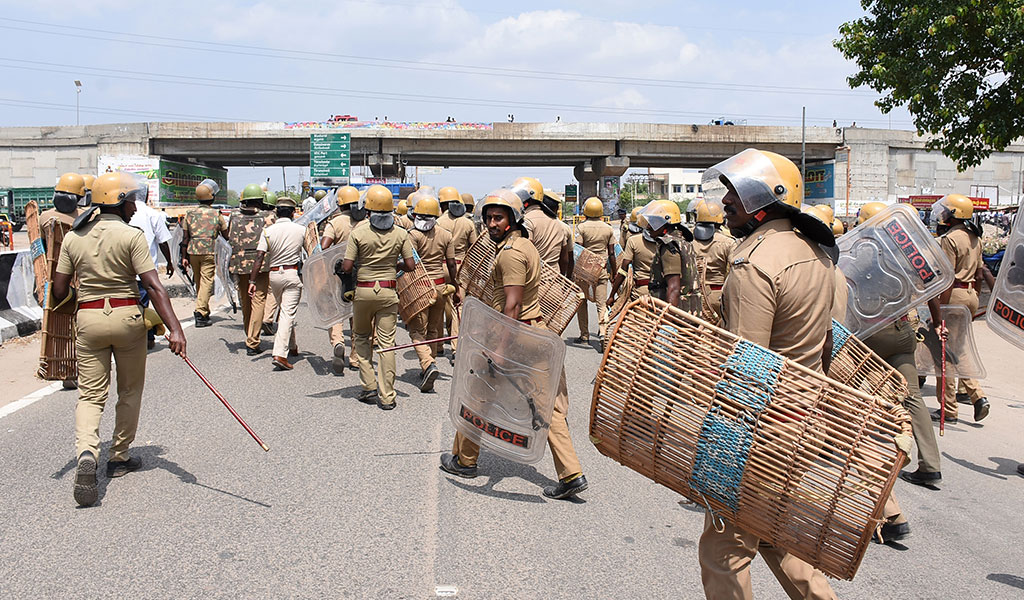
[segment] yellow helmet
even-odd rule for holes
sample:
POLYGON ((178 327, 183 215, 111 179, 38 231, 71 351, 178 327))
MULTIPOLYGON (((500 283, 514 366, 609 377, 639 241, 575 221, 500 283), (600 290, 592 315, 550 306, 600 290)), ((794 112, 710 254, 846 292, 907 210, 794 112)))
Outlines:
POLYGON ((148 193, 148 188, 146 184, 130 174, 121 171, 105 173, 95 180, 92 191, 92 205, 115 207, 119 206, 125 202, 138 200, 145 201, 148 193))
POLYGON ((204 179, 196 188, 196 195, 198 201, 205 202, 212 201, 220 190, 219 185, 211 179, 204 179))
POLYGON ((399 202, 395 210, 396 213, 400 215, 406 215, 408 211, 408 204, 406 199, 399 200, 399 202))
POLYGON ((592 196, 585 201, 583 212, 585 217, 590 218, 595 218, 603 216, 604 208, 602 201, 599 198, 592 196))
POLYGON ((472 209, 475 205, 475 201, 473 195, 470 193, 462 193, 460 196, 463 203, 467 208, 472 209))
POLYGON ((826 204, 819 204, 815 205, 818 209, 822 210, 828 218, 826 222, 831 223, 835 218, 834 210, 830 205, 826 204))
POLYGON ((709 200, 720 204, 730 187, 736 192, 746 213, 752 214, 776 202, 796 209, 800 208, 803 198, 803 183, 799 168, 789 159, 776 153, 749 148, 705 170, 702 179, 702 188, 709 200))
POLYGON ((708 203, 706 200, 702 199, 697 201, 695 208, 696 222, 701 223, 715 223, 722 224, 724 221, 724 215, 722 206, 715 203, 708 203))
POLYGON ((629 219, 629 223, 639 225, 639 214, 642 208, 638 206, 633 208, 630 214, 629 219))
POLYGON ((95 176, 88 174, 84 174, 82 175, 84 182, 84 186, 86 190, 91 190, 96 178, 95 176))
POLYGON ((80 197, 85 195, 86 190, 85 181, 82 175, 68 172, 62 175, 54 188, 56 192, 61 192, 75 195, 80 197))
POLYGON ((832 223, 832 227, 833 235, 837 237, 846 234, 844 223, 837 218, 835 218, 832 223))
POLYGON ((421 195, 421 196, 414 206, 412 213, 415 215, 439 217, 441 214, 440 203, 438 199, 432 196, 426 195, 421 195))
POLYGON ((669 200, 653 200, 640 210, 638 214, 638 223, 643 227, 647 227, 655 231, 660 229, 666 225, 676 224, 677 225, 681 223, 681 214, 677 204, 669 200))
POLYGON ((445 203, 454 201, 461 202, 462 200, 460 195, 456 188, 449 186, 441 188, 438 192, 438 199, 440 203, 445 203))
POLYGON ((858 225, 862 224, 867 220, 886 208, 885 204, 881 202, 868 202, 861 207, 858 213, 858 225))
POLYGON ((529 200, 532 200, 538 203, 542 203, 544 196, 544 190, 540 181, 535 178, 529 177, 520 177, 512 183, 511 190, 518 195, 523 203, 529 200))
POLYGON ((832 220, 827 217, 829 217, 828 213, 819 206, 813 206, 805 205, 802 209, 803 212, 814 217, 832 229, 832 220))
POLYGON ((363 194, 363 203, 366 210, 372 212, 390 212, 394 210, 394 205, 392 192, 385 186, 379 184, 375 184, 367 188, 363 194))
POLYGON ((337 189, 336 194, 337 203, 340 208, 350 204, 358 203, 360 194, 358 189, 349 185, 342 186, 337 189))
POLYGON ((932 207, 932 222, 944 225, 949 224, 949 219, 954 218, 964 220, 971 219, 973 215, 973 202, 967 196, 960 194, 949 194, 944 196, 934 203, 932 207))
POLYGON ((512 220, 514 224, 522 223, 523 217, 523 202, 520 196, 515 192, 511 190, 502 188, 491 192, 483 199, 481 207, 481 214, 486 216, 487 207, 494 206, 500 206, 509 208, 512 214, 512 220))

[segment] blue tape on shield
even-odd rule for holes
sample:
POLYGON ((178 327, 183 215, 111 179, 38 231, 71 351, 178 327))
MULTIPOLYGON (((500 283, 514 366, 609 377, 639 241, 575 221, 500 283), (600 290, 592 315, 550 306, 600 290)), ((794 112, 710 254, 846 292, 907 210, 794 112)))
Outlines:
POLYGON ((45 252, 44 244, 41 238, 31 241, 30 247, 31 253, 33 260, 38 257, 43 255, 45 252))
POLYGON ((833 319, 832 323, 833 343, 832 351, 831 355, 833 359, 837 356, 847 342, 852 333, 839 322, 833 319))

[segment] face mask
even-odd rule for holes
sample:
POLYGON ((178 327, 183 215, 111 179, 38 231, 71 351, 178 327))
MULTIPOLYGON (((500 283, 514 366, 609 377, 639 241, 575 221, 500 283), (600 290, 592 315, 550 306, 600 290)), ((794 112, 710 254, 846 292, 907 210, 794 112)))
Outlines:
POLYGON ((448 209, 451 216, 457 218, 466 215, 466 206, 460 202, 451 202, 448 209))
POLYGON ((649 230, 645 229, 642 230, 642 235, 643 239, 650 242, 655 242, 656 240, 655 239, 649 230))
POLYGON ((637 233, 641 233, 641 229, 637 224, 632 223, 628 224, 627 229, 630 233, 636 234, 637 233))
POLYGON ((394 218, 392 213, 388 212, 372 212, 369 216, 370 225, 376 229, 381 230, 390 230, 394 225, 394 218))
POLYGON ((356 222, 361 221, 366 218, 366 209, 362 207, 354 206, 350 209, 350 216, 351 220, 356 222))
POLYGON ((56 192, 53 197, 53 204, 55 209, 60 213, 69 214, 75 211, 79 203, 79 198, 74 195, 62 192, 56 192))
POLYGON ((423 232, 427 232, 434 228, 436 221, 434 218, 417 216, 414 220, 414 227, 418 230, 423 232))
POLYGON ((87 190, 86 195, 79 199, 78 204, 79 207, 87 207, 91 205, 92 196, 91 195, 91 190, 87 190))

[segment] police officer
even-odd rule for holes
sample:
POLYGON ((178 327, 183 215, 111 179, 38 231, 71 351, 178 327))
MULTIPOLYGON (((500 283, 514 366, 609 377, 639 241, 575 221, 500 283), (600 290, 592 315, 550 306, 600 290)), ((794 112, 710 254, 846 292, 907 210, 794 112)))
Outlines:
POLYGON ((524 207, 524 225, 529 234, 529 239, 537 249, 543 263, 558 270, 564 276, 571 277, 573 265, 572 231, 566 225, 557 219, 558 211, 558 199, 546 193, 539 180, 531 177, 522 177, 513 182, 512 189, 522 200, 524 207))
POLYGON ((299 354, 295 344, 295 318, 299 301, 301 297, 302 284, 298 273, 306 228, 291 221, 297 204, 290 197, 278 198, 275 211, 277 216, 275 223, 265 228, 258 242, 256 259, 250 274, 249 295, 255 295, 257 291, 254 280, 258 277, 265 261, 269 266, 269 280, 270 290, 280 308, 281 318, 275 337, 272 362, 276 370, 291 370, 294 366, 288 362, 287 356, 299 354))
MULTIPOLYGON (((478 235, 470 213, 470 218, 463 218, 471 212, 472 200, 472 195, 464 193, 460 195, 454 187, 446 187, 439 190, 439 198, 443 213, 437 222, 438 226, 448 231, 452 236, 452 241, 454 249, 456 272, 463 261, 470 247, 476 242, 478 235), (465 202, 467 196, 470 201, 468 206, 465 202)), ((455 306, 451 295, 445 305, 445 313, 446 331, 449 336, 459 336, 459 314, 455 306)), ((451 340, 452 352, 451 362, 453 366, 457 349, 457 340, 451 340)), ((453 284, 458 280, 453 278, 453 284)))
POLYGON ((91 192, 93 184, 97 178, 93 175, 89 174, 82 174, 85 184, 85 196, 79 200, 79 207, 83 208, 88 207, 91 203, 91 192))
POLYGON ((413 192, 408 198, 400 201, 399 202, 395 209, 396 216, 395 221, 398 226, 408 231, 412 229, 413 225, 412 219, 408 217, 409 205, 411 204, 419 197, 417 192, 413 192))
MULTIPOLYGON (((353 227, 357 221, 353 220, 352 208, 357 209, 360 195, 359 190, 352 186, 343 186, 338 189, 336 196, 339 209, 339 214, 328 221, 320 241, 321 249, 326 250, 336 243, 346 243, 353 227)), ((333 349, 332 368, 336 374, 342 374, 345 364, 344 328, 342 323, 337 323, 329 329, 329 339, 333 349)), ((352 352, 348 363, 350 368, 358 370, 358 360, 354 354, 354 340, 353 338, 352 352)))
POLYGON ((736 242, 720 231, 724 218, 721 206, 701 199, 695 203, 695 217, 696 223, 693 233, 695 241, 691 244, 696 255, 705 259, 704 283, 709 293, 708 304, 716 314, 720 314, 722 288, 729 269, 729 256, 736 242))
POLYGON ((378 376, 374 375, 372 362, 370 336, 375 326, 375 338, 382 347, 393 347, 397 328, 398 300, 396 289, 396 268, 411 273, 415 268, 412 245, 407 231, 395 226, 392 192, 383 186, 373 184, 364 193, 363 204, 368 214, 368 226, 359 226, 350 234, 342 269, 350 278, 355 264, 359 266, 354 284, 353 333, 356 354, 358 358, 362 390, 357 397, 359 401, 370 404, 376 403, 381 410, 391 410, 396 406, 394 386, 396 358, 393 352, 383 353, 379 359, 378 376))
POLYGON ((94 182, 91 207, 75 228, 64 238, 52 287, 52 298, 62 300, 54 306, 77 311, 77 349, 79 398, 75 413, 75 425, 77 468, 73 496, 78 505, 91 506, 98 498, 96 475, 99 452, 99 426, 110 386, 111 356, 116 364, 118 397, 114 430, 106 471, 107 477, 119 477, 141 467, 141 459, 129 455, 129 446, 135 438, 145 377, 147 324, 138 300, 136 277, 140 277, 160 316, 169 329, 167 336, 172 352, 185 357, 186 341, 151 258, 142 232, 127 225, 134 211, 136 198, 145 201, 149 188, 128 174, 114 172, 104 174, 94 182), (77 298, 69 285, 73 277, 78 277, 77 298), (98 210, 99 216, 92 219, 92 213, 98 210))
POLYGON ((628 237, 627 231, 629 222, 628 217, 630 213, 620 206, 617 210, 617 215, 619 222, 619 229, 618 231, 619 235, 618 242, 620 247, 624 245, 628 237))
POLYGON ((244 188, 240 197, 241 207, 231 217, 227 234, 227 238, 232 247, 232 254, 229 264, 229 273, 236 276, 238 280, 239 298, 243 316, 243 330, 246 336, 246 354, 251 357, 261 353, 260 336, 269 282, 269 265, 265 264, 255 278, 251 278, 252 268, 255 263, 258 244, 268 220, 267 214, 261 211, 264 200, 264 193, 258 184, 249 184, 244 188), (255 285, 255 292, 251 294, 247 292, 255 285))
MULTIPOLYGON (((977 278, 983 266, 980 238, 981 232, 972 220, 973 204, 969 197, 959 194, 949 194, 939 199, 933 206, 931 212, 931 221, 936 224, 940 239, 940 245, 954 267, 954 281, 950 288, 928 302, 933 325, 938 332, 942 321, 940 306, 946 304, 966 306, 972 315, 977 312, 979 301, 977 278)), ((960 381, 969 397, 974 409, 974 421, 978 422, 989 416, 990 404, 976 380, 961 377, 960 381)), ((959 420, 955 378, 948 377, 940 400, 945 403, 945 417, 947 422, 955 423, 959 420)), ((932 419, 938 421, 941 417, 940 410, 932 412, 932 419)))
POLYGON ((473 225, 474 230, 477 237, 481 236, 482 228, 481 224, 477 223, 474 216, 475 210, 475 199, 471 193, 462 193, 461 196, 463 203, 466 207, 466 217, 473 225))
MULTIPOLYGON (((742 240, 732 254, 732 269, 724 284, 721 308, 726 329, 816 371, 825 373, 831 350, 826 343, 830 333, 835 280, 831 260, 818 243, 834 244, 830 227, 799 211, 803 193, 800 170, 788 159, 773 153, 749 149, 703 172, 703 189, 708 196, 722 198, 726 223, 742 240)), ((836 598, 825 576, 804 561, 780 549, 765 544, 751 534, 726 521, 722 533, 717 532, 712 516, 707 514, 698 550, 706 598, 752 598, 749 565, 759 551, 790 597, 811 598, 836 598)))
MULTIPOLYGON (((593 297, 597 311, 599 328, 599 338, 603 350, 606 339, 608 320, 608 310, 607 301, 609 276, 616 271, 614 248, 615 244, 613 227, 602 220, 604 209, 603 204, 598 197, 590 197, 585 201, 583 212, 586 220, 578 225, 574 243, 601 257, 608 270, 603 272, 589 295, 585 289, 585 297, 593 297)), ((577 312, 577 317, 580 333, 577 343, 589 343, 589 308, 585 298, 577 312)))
MULTIPOLYGON (((265 336, 275 336, 277 329, 277 323, 279 316, 279 309, 274 295, 270 292, 268 275, 268 284, 263 314, 263 322, 261 328, 261 334, 265 336)), ((277 221, 276 207, 278 200, 277 194, 271 191, 263 190, 264 195, 263 204, 264 213, 266 216, 266 227, 273 224, 277 221)))
POLYGON ((217 210, 212 207, 215 195, 219 192, 219 185, 211 179, 205 179, 196 188, 196 198, 200 206, 187 212, 182 223, 183 235, 180 254, 183 268, 191 267, 198 284, 194 316, 196 328, 211 326, 209 301, 213 291, 216 266, 215 255, 216 237, 226 231, 226 227, 217 210))
POLYGON ((85 180, 83 176, 76 173, 64 173, 59 179, 54 189, 53 202, 53 207, 39 214, 38 222, 41 227, 52 219, 56 219, 70 228, 74 221, 80 213, 79 204, 86 195, 85 180))
POLYGON ((613 305, 619 289, 626 277, 633 277, 633 292, 638 295, 650 295, 651 271, 655 255, 658 251, 658 244, 651 232, 643 228, 638 220, 643 207, 638 207, 633 210, 631 221, 636 217, 637 223, 631 222, 629 226, 631 230, 635 227, 640 235, 632 234, 626 243, 618 259, 618 269, 613 279, 611 290, 607 302, 608 307, 613 305))
MULTIPOLYGON (((410 338, 414 343, 441 337, 445 308, 451 295, 455 306, 459 303, 457 287, 454 245, 451 233, 437 225, 442 212, 437 198, 422 194, 413 209, 414 228, 409 233, 410 241, 418 254, 423 267, 435 287, 437 296, 433 304, 413 317, 407 325, 410 338)), ((421 368, 421 380, 419 388, 422 392, 432 391, 434 383, 439 373, 435 363, 441 344, 417 345, 415 349, 421 368)), ((441 188, 443 192, 455 188, 441 188)), ((461 205, 461 199, 456 201, 461 205)))
MULTIPOLYGON (((496 245, 496 256, 490 281, 495 291, 491 299, 491 307, 509 317, 534 326, 544 328, 538 297, 541 273, 541 263, 538 251, 527 239, 528 233, 525 227, 522 201, 518 195, 507 190, 499 190, 487 196, 482 203, 483 215, 489 237, 496 245)), ((565 375, 563 366, 548 435, 548 441, 559 480, 558 485, 545 487, 542 494, 551 498, 566 498, 584 491, 588 485, 574 449, 567 424, 568 398, 565 375)), ((463 478, 476 478, 480 446, 456 432, 452 453, 442 454, 440 468, 444 471, 463 478)))
POLYGON ((694 288, 696 277, 696 268, 690 243, 693 239, 692 232, 682 224, 681 213, 677 204, 668 200, 653 200, 638 215, 639 220, 644 229, 644 234, 649 236, 658 244, 651 266, 651 280, 649 288, 651 294, 689 312, 694 312, 699 308, 698 297, 694 288))

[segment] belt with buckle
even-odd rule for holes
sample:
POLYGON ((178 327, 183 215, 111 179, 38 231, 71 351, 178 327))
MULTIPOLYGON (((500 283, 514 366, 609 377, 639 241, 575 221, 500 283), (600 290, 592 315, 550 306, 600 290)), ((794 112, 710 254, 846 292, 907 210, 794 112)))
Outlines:
POLYGON ((270 271, 292 270, 296 270, 299 268, 298 265, 286 265, 284 266, 270 267, 270 271))
POLYGON ((357 287, 366 288, 372 288, 378 285, 382 288, 396 288, 396 280, 379 280, 377 281, 373 281, 357 282, 356 285, 357 287))
POLYGON ((444 285, 446 281, 444 277, 436 279, 433 280, 433 284, 438 285, 444 285))
POLYGON ((954 282, 954 286, 955 288, 964 289, 974 289, 974 282, 965 283, 959 282, 954 282))
POLYGON ((713 291, 718 291, 723 289, 723 285, 721 284, 708 284, 709 289, 713 291))
POLYGON ((634 283, 635 286, 640 287, 644 286, 648 286, 650 282, 650 279, 637 279, 634 283))
MULTIPOLYGON (((138 300, 134 298, 109 298, 109 304, 111 308, 115 308, 129 306, 138 305, 138 300)), ((80 302, 78 305, 78 310, 87 309, 100 309, 105 307, 105 299, 101 299, 84 302, 80 302)))

